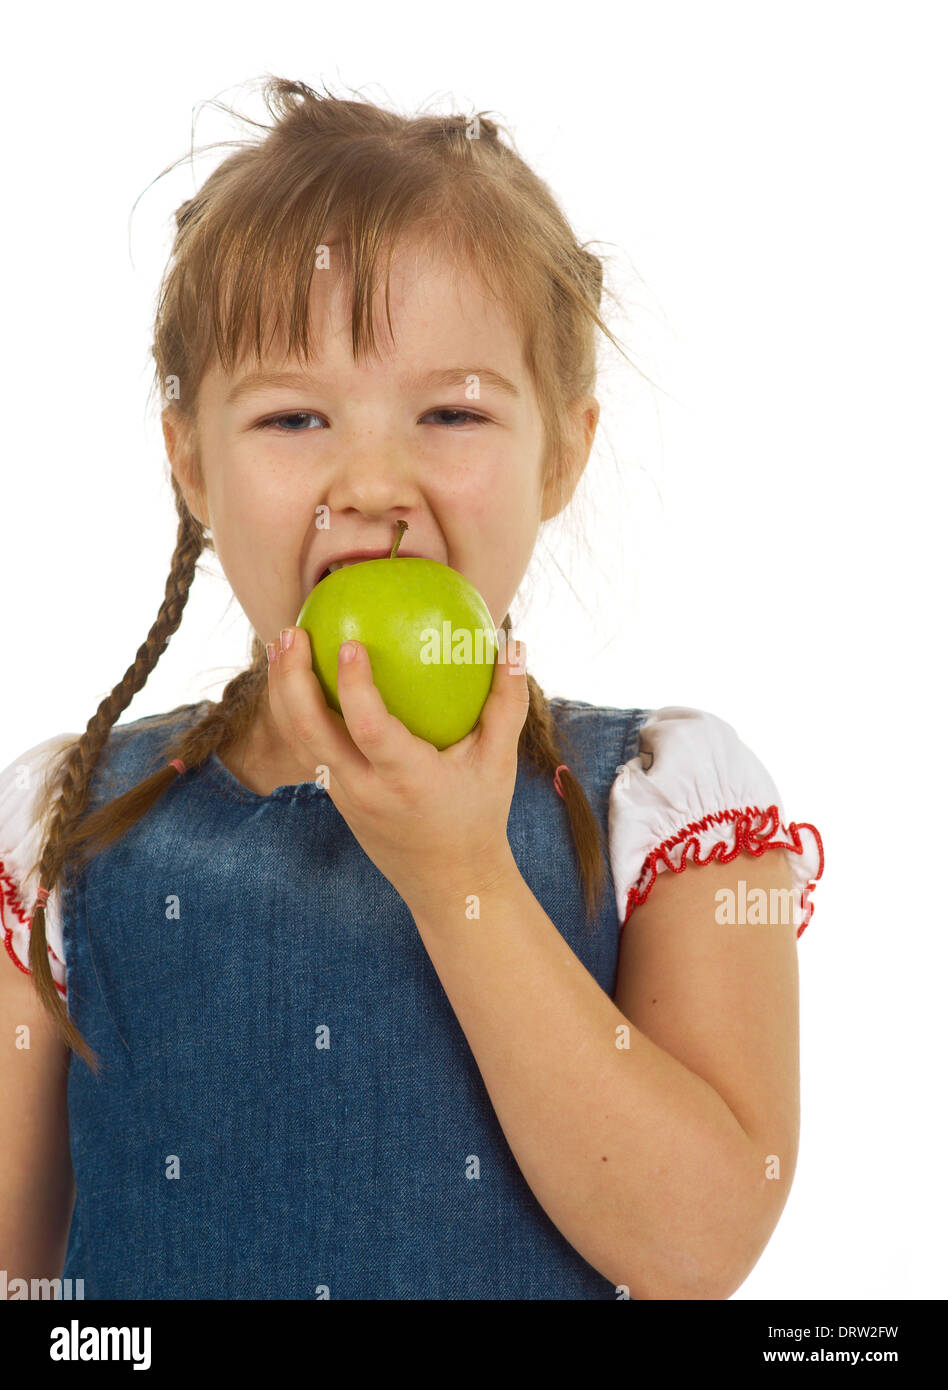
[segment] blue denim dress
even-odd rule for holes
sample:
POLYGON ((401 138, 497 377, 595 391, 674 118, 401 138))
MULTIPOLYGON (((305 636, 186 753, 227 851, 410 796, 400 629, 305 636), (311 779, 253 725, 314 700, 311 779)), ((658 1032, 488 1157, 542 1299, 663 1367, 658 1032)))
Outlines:
MULTIPOLYGON (((181 774, 137 826, 60 885, 70 1015, 103 1062, 99 1077, 72 1054, 68 1082, 70 1141, 77 1194, 62 1277, 83 1280, 86 1299, 614 1299, 623 1296, 575 1250, 545 1213, 516 1165, 467 1042, 405 903, 360 846, 325 790, 315 782, 279 786, 267 797, 244 787, 214 754, 202 767, 181 774)), ((521 756, 507 836, 521 874, 566 941, 611 998, 614 992, 620 930, 611 873, 594 929, 588 929, 565 802, 521 756)), ((621 764, 636 755, 643 712, 552 700, 563 759, 581 780, 606 837, 609 792, 621 764)), ((171 730, 144 719, 114 727, 91 784, 90 806, 115 797, 163 765, 171 730)), ((201 715, 204 702, 175 709, 183 724, 201 715)))

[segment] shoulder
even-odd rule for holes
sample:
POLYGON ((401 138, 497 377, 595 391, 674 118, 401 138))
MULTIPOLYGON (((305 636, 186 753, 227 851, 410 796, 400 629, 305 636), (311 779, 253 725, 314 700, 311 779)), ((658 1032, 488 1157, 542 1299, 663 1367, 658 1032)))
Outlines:
POLYGON ((701 866, 714 860, 725 862, 746 851, 759 856, 767 849, 782 848, 788 851, 800 935, 813 912, 808 894, 823 871, 822 841, 814 825, 786 821, 778 789, 766 767, 730 724, 713 713, 688 707, 670 706, 647 712, 639 725, 636 753, 619 767, 609 795, 609 849, 620 921, 624 923, 635 908, 645 901, 659 872, 682 872, 686 864, 701 866))
MULTIPOLYGON (((44 826, 41 815, 46 791, 52 790, 60 770, 61 754, 80 737, 80 733, 60 733, 22 752, 0 770, 0 927, 5 957, 25 973, 29 973, 29 944, 30 920, 39 884, 37 862, 42 850, 44 826)), ((66 984, 58 890, 53 890, 47 903, 46 934, 53 977, 61 994, 66 995, 66 984)))

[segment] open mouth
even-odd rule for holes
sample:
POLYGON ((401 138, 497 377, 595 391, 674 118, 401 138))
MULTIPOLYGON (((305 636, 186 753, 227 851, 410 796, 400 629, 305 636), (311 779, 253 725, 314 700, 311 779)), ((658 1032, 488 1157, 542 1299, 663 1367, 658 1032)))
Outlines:
MULTIPOLYGON (((358 564, 368 563, 374 560, 389 558, 388 553, 385 552, 377 555, 367 555, 352 557, 344 560, 332 562, 322 570, 315 582, 314 587, 329 575, 343 568, 358 564)), ((400 558, 404 559, 417 558, 426 558, 410 552, 401 553, 400 558)))
POLYGON ((356 564, 367 563, 373 557, 359 557, 342 561, 333 562, 321 572, 316 582, 317 584, 330 574, 336 572, 340 569, 356 564))

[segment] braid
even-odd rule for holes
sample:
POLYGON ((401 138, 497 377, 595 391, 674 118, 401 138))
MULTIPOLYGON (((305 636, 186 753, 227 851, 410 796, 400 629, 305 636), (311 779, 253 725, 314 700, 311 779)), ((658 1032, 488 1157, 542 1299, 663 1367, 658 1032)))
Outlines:
POLYGON ((203 529, 190 513, 176 485, 175 490, 180 522, 176 546, 163 602, 153 626, 122 679, 102 702, 80 738, 60 755, 52 778, 60 782, 59 797, 45 817, 42 849, 36 866, 42 887, 32 916, 29 955, 31 972, 40 998, 59 1026, 64 1039, 92 1066, 92 1054, 70 1019, 52 978, 46 938, 46 899, 60 879, 81 816, 86 806, 92 774, 112 726, 147 680, 180 623, 199 555, 204 547, 203 529))
MULTIPOLYGON (((130 668, 93 716, 84 734, 61 754, 54 770, 47 774, 47 793, 53 780, 59 783, 59 797, 45 816, 40 857, 31 872, 38 871, 41 885, 31 919, 29 958, 36 991, 55 1022, 63 1040, 97 1072, 100 1063, 70 1019, 51 974, 46 937, 46 900, 68 868, 82 868, 93 855, 122 835, 141 818, 167 788, 178 772, 167 765, 176 755, 189 767, 199 765, 212 751, 240 736, 252 721, 258 697, 266 685, 266 646, 255 635, 252 666, 239 674, 225 688, 221 700, 211 707, 204 719, 158 757, 163 767, 122 795, 85 816, 91 778, 114 723, 145 683, 180 623, 202 550, 213 543, 203 535, 204 526, 191 515, 177 481, 172 480, 180 524, 164 598, 156 620, 130 668)), ((155 723, 172 723, 176 716, 174 711, 155 723)))
MULTIPOLYGON (((568 767, 562 768, 560 741, 568 742, 568 736, 559 734, 555 726, 549 704, 543 691, 533 676, 528 673, 529 706, 527 718, 520 736, 520 747, 529 763, 541 774, 553 778, 557 768, 561 767, 559 780, 570 822, 571 832, 583 885, 588 923, 598 912, 601 905, 606 875, 606 862, 601 828, 580 782, 568 767)), ((510 635, 512 628, 509 612, 500 626, 510 635)))

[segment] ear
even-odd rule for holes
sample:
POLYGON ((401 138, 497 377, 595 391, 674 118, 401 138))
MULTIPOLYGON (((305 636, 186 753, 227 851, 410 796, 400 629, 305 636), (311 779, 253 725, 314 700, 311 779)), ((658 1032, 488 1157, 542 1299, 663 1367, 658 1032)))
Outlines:
POLYGON ((208 527, 206 496, 198 459, 193 429, 191 423, 173 403, 162 411, 161 419, 167 454, 173 475, 182 491, 191 512, 204 526, 208 527))
POLYGON ((559 514, 570 501, 588 462, 600 414, 600 406, 595 397, 589 395, 578 398, 570 408, 571 425, 566 446, 566 458, 559 479, 548 478, 544 486, 541 521, 545 521, 559 514))

